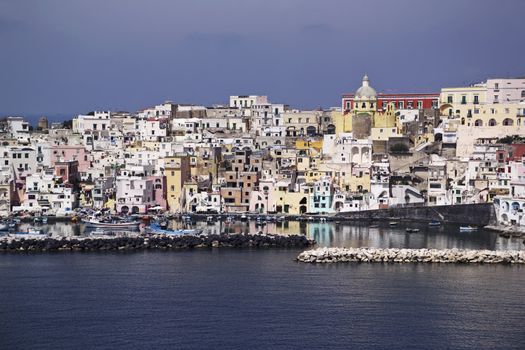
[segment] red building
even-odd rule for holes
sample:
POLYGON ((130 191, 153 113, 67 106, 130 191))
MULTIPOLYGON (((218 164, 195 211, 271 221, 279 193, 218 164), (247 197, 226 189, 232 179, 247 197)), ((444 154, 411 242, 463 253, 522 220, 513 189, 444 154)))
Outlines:
MULTIPOLYGON (((438 109, 439 93, 405 93, 387 94, 379 93, 377 96, 377 101, 376 105, 377 110, 382 110, 386 109, 387 104, 393 103, 396 109, 429 109, 431 108, 438 109)), ((354 109, 354 94, 342 94, 342 111, 348 111, 354 109)))

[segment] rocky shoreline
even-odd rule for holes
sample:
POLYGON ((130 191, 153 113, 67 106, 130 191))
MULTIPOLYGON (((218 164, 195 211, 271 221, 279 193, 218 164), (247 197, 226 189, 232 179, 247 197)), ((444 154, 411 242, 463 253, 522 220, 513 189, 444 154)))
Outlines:
POLYGON ((30 238, 4 239, 0 241, 0 252, 48 252, 71 251, 126 251, 149 250, 176 250, 198 248, 217 248, 221 247, 242 248, 304 248, 312 246, 315 242, 302 235, 238 234, 222 235, 200 235, 168 236, 164 235, 119 237, 70 237, 54 238, 50 237, 40 238, 30 238))
POLYGON ((481 250, 470 250, 448 249, 439 250, 435 249, 402 249, 354 248, 318 248, 302 252, 297 258, 297 261, 307 263, 338 263, 361 262, 386 263, 454 263, 458 264, 475 263, 498 264, 525 264, 525 251, 503 251, 481 250))

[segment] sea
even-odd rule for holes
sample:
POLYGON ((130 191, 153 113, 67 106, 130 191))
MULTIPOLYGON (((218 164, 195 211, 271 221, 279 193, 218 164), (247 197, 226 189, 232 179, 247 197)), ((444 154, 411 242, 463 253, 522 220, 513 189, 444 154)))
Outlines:
MULTIPOLYGON (((494 265, 410 264, 305 264, 294 261, 301 249, 249 249, 215 248, 178 251, 0 254, 0 349, 525 349, 525 266, 494 265)), ((387 222, 375 227, 363 224, 304 222, 270 223, 259 227, 253 222, 216 223, 196 223, 192 225, 211 232, 228 232, 303 233, 316 240, 319 246, 490 249, 524 249, 523 239, 504 238, 495 233, 481 229, 476 232, 461 233, 458 226, 431 228, 423 224, 406 223, 391 227, 387 222), (420 232, 407 234, 405 227, 420 228, 420 232)), ((58 223, 42 226, 42 230, 61 235, 85 235, 82 225, 58 223)))

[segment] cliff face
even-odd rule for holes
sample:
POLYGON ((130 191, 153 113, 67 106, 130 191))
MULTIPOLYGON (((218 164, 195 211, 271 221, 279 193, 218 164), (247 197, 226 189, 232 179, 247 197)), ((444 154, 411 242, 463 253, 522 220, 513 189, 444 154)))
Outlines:
POLYGON ((356 212, 339 213, 335 216, 342 219, 357 220, 388 220, 392 219, 403 220, 426 221, 436 220, 446 223, 450 223, 472 225, 481 225, 483 226, 496 223, 496 217, 493 205, 492 203, 481 203, 479 204, 470 204, 442 206, 408 207, 375 210, 371 210, 356 212))

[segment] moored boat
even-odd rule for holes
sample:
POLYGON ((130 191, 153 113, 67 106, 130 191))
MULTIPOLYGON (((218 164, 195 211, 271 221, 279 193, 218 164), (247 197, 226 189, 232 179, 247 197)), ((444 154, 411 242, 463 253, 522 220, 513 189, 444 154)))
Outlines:
POLYGON ((478 229, 477 227, 473 226, 460 226, 460 232, 468 232, 477 231, 478 229))
POLYGON ((163 229, 157 224, 156 223, 152 223, 146 228, 146 232, 152 234, 173 235, 198 235, 202 233, 202 230, 194 229, 179 229, 175 230, 163 229))
POLYGON ((406 228, 406 232, 409 233, 416 233, 420 231, 420 229, 416 228, 406 228))
POLYGON ((434 221, 430 221, 428 224, 428 226, 433 227, 441 226, 441 222, 436 220, 432 220, 434 221))
POLYGON ((89 228, 102 228, 123 229, 139 229, 140 221, 103 221, 95 219, 90 219, 88 220, 83 220, 83 223, 89 228))

